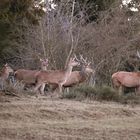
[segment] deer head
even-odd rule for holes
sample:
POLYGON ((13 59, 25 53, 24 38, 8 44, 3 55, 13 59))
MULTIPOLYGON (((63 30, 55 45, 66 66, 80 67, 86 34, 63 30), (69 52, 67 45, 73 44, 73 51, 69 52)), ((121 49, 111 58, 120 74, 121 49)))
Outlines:
POLYGON ((10 73, 14 72, 12 68, 6 63, 4 66, 6 72, 10 73))
POLYGON ((41 59, 40 57, 40 61, 43 66, 48 66, 48 59, 41 59))
POLYGON ((70 58, 70 60, 68 64, 68 66, 72 66, 72 67, 80 65, 78 61, 76 61, 76 54, 74 57, 70 58))
POLYGON ((41 59, 40 57, 41 67, 42 70, 47 70, 48 64, 48 59, 41 59))
POLYGON ((91 67, 91 62, 87 61, 87 58, 84 59, 82 55, 80 55, 80 60, 79 60, 82 65, 82 69, 86 72, 89 73, 93 73, 94 72, 92 68, 91 67))

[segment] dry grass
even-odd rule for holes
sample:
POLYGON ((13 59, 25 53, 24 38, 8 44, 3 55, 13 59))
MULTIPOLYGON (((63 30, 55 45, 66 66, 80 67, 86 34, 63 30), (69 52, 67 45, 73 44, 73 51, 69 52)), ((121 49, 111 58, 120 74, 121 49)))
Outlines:
POLYGON ((107 102, 85 101, 80 102, 76 101, 61 99, 53 99, 48 97, 42 96, 38 98, 34 97, 35 96, 21 97, 22 98, 16 97, 6 96, 0 95, 0 132, 1 140, 123 140, 140 140, 140 106, 136 105, 133 107, 128 105, 126 106, 119 104, 115 103, 107 102))

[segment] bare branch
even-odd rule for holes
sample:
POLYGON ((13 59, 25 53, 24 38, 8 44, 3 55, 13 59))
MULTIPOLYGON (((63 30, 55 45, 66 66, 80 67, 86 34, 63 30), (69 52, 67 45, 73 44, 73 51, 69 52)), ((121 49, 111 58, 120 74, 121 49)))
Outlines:
POLYGON ((71 42, 72 42, 70 51, 66 60, 65 67, 66 67, 72 53, 73 53, 74 47, 74 43, 73 32, 72 28, 73 24, 73 18, 75 5, 75 0, 73 2, 72 10, 71 19, 70 24, 71 22, 70 30, 71 42))

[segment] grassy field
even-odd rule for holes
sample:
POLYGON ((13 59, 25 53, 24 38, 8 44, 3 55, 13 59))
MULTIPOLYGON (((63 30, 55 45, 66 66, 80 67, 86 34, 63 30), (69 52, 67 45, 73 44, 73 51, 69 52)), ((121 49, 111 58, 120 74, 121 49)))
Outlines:
POLYGON ((0 140, 140 140, 140 105, 123 105, 118 103, 110 102, 104 102, 92 101, 88 100, 78 101, 63 99, 57 99, 44 96, 41 96, 37 98, 33 96, 13 97, 6 95, 1 94, 0 97, 0 140))

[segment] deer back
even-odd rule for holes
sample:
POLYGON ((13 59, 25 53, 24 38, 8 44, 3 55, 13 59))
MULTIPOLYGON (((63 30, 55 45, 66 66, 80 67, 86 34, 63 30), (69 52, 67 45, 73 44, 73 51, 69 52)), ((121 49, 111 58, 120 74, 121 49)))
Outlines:
POLYGON ((70 76, 67 80, 65 84, 64 83, 64 87, 70 87, 79 83, 83 81, 83 79, 80 74, 80 71, 73 71, 70 76))
POLYGON ((133 87, 140 86, 140 72, 131 72, 119 71, 121 72, 114 73, 112 76, 112 80, 116 80, 120 82, 121 84, 122 85, 128 87, 133 87))
POLYGON ((45 71, 41 71, 39 75, 37 77, 37 81, 44 83, 56 84, 65 83, 65 82, 71 74, 72 70, 73 67, 79 65, 79 62, 77 62, 76 63, 75 58, 70 58, 70 60, 66 68, 67 69, 59 70, 55 70, 45 71))
POLYGON ((38 70, 31 70, 19 69, 15 72, 15 76, 16 80, 21 81, 23 81, 25 83, 35 83, 35 81, 36 77, 39 72, 38 70))
POLYGON ((41 71, 37 76, 38 81, 43 82, 41 83, 46 83, 50 84, 48 83, 52 84, 55 83, 53 84, 57 84, 61 82, 65 79, 64 74, 65 76, 65 71, 61 70, 51 70, 49 71, 41 71))

